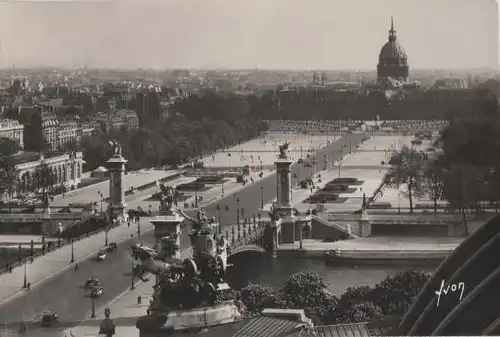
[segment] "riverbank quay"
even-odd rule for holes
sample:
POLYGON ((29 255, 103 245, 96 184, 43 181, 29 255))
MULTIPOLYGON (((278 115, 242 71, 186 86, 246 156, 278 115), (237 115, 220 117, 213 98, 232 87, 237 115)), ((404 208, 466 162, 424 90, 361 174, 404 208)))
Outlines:
POLYGON ((301 248, 299 242, 292 244, 280 244, 278 250, 277 256, 300 258, 319 258, 331 262, 339 262, 357 264, 366 263, 370 264, 379 263, 400 263, 410 261, 414 261, 420 263, 441 261, 455 249, 463 240, 464 238, 440 237, 368 237, 331 242, 326 242, 319 240, 304 239, 301 248), (326 252, 335 252, 335 256, 327 256, 326 252))

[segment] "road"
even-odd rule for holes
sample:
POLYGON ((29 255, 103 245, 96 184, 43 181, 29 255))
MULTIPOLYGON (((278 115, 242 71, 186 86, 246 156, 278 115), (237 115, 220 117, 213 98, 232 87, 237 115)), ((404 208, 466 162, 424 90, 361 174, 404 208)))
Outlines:
MULTIPOLYGON (((87 297, 88 293, 82 286, 87 278, 93 276, 97 277, 105 290, 103 296, 95 300, 96 310, 105 305, 129 288, 131 284, 131 269, 130 244, 134 242, 142 242, 151 246, 154 242, 152 231, 137 238, 119 244, 117 251, 108 254, 104 261, 99 262, 94 259, 79 262, 79 271, 75 273, 74 269, 67 270, 48 281, 35 287, 25 294, 0 308, 0 325, 6 323, 11 327, 22 319, 29 321, 33 319, 41 312, 50 311, 57 313, 60 317, 62 327, 76 326, 82 320, 90 317, 91 309, 91 300, 87 297)), ((46 329, 39 328, 35 331, 46 329)))
MULTIPOLYGON (((103 296, 95 301, 96 309, 102 307, 128 289, 131 284, 131 259, 129 253, 130 244, 140 242, 151 246, 154 242, 152 231, 141 236, 119 244, 116 252, 108 254, 107 259, 99 263, 93 259, 79 262, 79 272, 70 269, 55 277, 49 282, 43 283, 9 303, 0 308, 0 325, 6 323, 12 327, 22 319, 29 321, 42 312, 48 310, 58 313, 63 327, 75 326, 81 321, 89 317, 91 310, 91 300, 86 297, 87 292, 81 287, 88 277, 93 276, 99 278, 105 291, 103 296)), ((236 194, 240 201, 240 207, 245 208, 247 217, 252 215, 261 206, 261 186, 263 186, 264 204, 274 199, 276 195, 276 177, 275 173, 267 177, 256 181, 236 194)), ((350 134, 326 148, 317 151, 318 159, 326 155, 336 160, 340 157, 340 151, 343 146, 347 146, 347 152, 350 141, 353 149, 363 136, 359 134, 350 134)), ((221 210, 222 222, 236 223, 236 201, 233 195, 229 195, 217 203, 230 207, 228 211, 221 210)), ((292 168, 292 175, 298 174, 302 179, 313 174, 313 168, 304 168, 302 164, 295 164, 292 168)), ((205 205, 205 210, 211 215, 218 216, 215 203, 205 205)), ((187 227, 181 237, 181 248, 188 247, 187 227)), ((52 336, 56 336, 61 333, 62 329, 51 329, 52 336)), ((33 330, 37 336, 41 336, 41 328, 33 330)), ((142 218, 140 222, 146 222, 148 218, 142 218)), ((197 211, 189 211, 193 216, 197 211)), ((318 167, 319 171, 323 167, 318 167)))
MULTIPOLYGON (((276 172, 262 179, 258 179, 253 183, 249 183, 249 186, 241 190, 235 194, 227 195, 216 203, 205 206, 204 209, 209 215, 219 218, 219 213, 217 210, 217 203, 220 208, 220 223, 231 223, 233 224, 237 222, 237 199, 239 199, 240 217, 252 217, 261 206, 262 201, 265 204, 270 202, 276 198, 276 172), (228 210, 224 210, 227 204, 228 210)), ((354 151, 356 145, 360 143, 364 135, 356 133, 346 135, 327 146, 317 151, 317 156, 318 160, 317 167, 317 171, 324 171, 324 162, 325 154, 328 161, 327 167, 331 167, 332 162, 341 159, 341 149, 344 155, 349 153, 349 146, 354 151)), ((292 166, 291 174, 293 183, 312 176, 314 172, 314 167, 304 167, 304 164, 295 163, 292 166)), ((197 211, 188 211, 188 215, 195 215, 197 211)))

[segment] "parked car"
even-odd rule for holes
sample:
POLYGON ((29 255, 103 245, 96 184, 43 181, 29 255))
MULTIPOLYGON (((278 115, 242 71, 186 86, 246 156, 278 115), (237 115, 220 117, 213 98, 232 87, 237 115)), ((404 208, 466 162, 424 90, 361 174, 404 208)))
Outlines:
POLYGON ((100 282, 97 278, 93 277, 89 278, 85 281, 84 287, 88 288, 92 288, 97 286, 101 283, 100 282))
POLYGON ((104 260, 105 259, 107 255, 107 251, 106 250, 103 250, 99 251, 96 257, 97 260, 100 261, 104 260))
POLYGON ((113 252, 117 250, 117 244, 116 242, 112 242, 106 247, 106 251, 109 252, 113 252))
POLYGON ((97 287, 93 289, 92 290, 90 294, 91 297, 93 298, 97 298, 103 295, 103 288, 101 287, 97 287))

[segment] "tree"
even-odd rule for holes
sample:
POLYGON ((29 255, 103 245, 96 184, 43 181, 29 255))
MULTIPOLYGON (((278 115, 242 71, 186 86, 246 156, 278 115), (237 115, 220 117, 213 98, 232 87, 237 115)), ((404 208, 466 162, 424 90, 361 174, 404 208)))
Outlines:
POLYGON ((36 189, 42 188, 45 193, 48 189, 50 191, 57 181, 55 175, 52 170, 46 163, 42 163, 41 165, 36 168, 34 174, 36 185, 36 189))
POLYGON ((485 176, 484 170, 476 166, 460 164, 451 164, 450 168, 445 171, 444 190, 443 189, 444 195, 450 204, 452 208, 461 210, 464 232, 467 237, 469 233, 466 214, 466 210, 474 206, 477 212, 479 209, 479 202, 486 194, 486 188, 483 177, 485 176))
POLYGON ((289 277, 282 289, 283 299, 287 308, 306 309, 310 316, 317 321, 323 321, 323 322, 329 318, 331 319, 333 311, 338 303, 338 299, 328 291, 323 279, 319 276, 310 272, 300 272, 294 274, 289 277))
POLYGON ((254 316, 258 315, 266 308, 275 308, 280 305, 280 296, 279 290, 271 286, 265 285, 249 284, 241 290, 238 297, 242 302, 245 306, 246 314, 250 316, 254 316))
POLYGON ((422 166, 424 159, 423 155, 414 149, 407 146, 403 146, 400 152, 396 153, 391 160, 391 165, 384 177, 384 183, 390 188, 399 189, 403 184, 407 190, 405 193, 409 199, 410 205, 410 212, 413 212, 413 196, 421 191, 422 166))
POLYGON ((427 193, 433 202, 434 210, 435 214, 437 211, 437 202, 443 198, 444 194, 444 168, 441 163, 436 160, 431 160, 426 162, 424 169, 422 183, 422 192, 427 193))
POLYGON ((0 156, 4 157, 7 156, 11 156, 15 154, 21 149, 20 146, 19 142, 17 140, 9 139, 11 138, 0 137, 0 156))
POLYGON ((383 313, 380 307, 376 305, 372 302, 364 301, 366 302, 357 303, 353 304, 344 309, 345 311, 336 310, 335 313, 337 324, 355 323, 362 322, 367 322, 377 320, 383 317, 383 313))
POLYGON ((2 195, 6 194, 9 200, 9 201, 15 193, 19 185, 17 169, 12 161, 9 157, 5 157, 1 159, 0 166, 0 192, 2 195))
POLYGON ((399 273, 392 277, 388 277, 380 283, 375 286, 369 296, 369 298, 376 306, 380 307, 384 315, 391 315, 395 314, 402 315, 404 314, 429 278, 429 275, 421 271, 415 270, 408 270, 399 273))

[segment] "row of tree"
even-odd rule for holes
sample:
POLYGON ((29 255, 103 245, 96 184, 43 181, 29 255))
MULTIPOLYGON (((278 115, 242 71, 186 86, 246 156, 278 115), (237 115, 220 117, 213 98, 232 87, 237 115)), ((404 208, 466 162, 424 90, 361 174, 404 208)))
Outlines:
MULTIPOLYGON (((443 150, 442 154, 431 157, 419 150, 418 146, 404 147, 391 158, 390 167, 384 179, 387 186, 397 189, 404 185, 404 193, 410 200, 410 211, 413 211, 413 201, 416 196, 426 196, 434 202, 434 210, 437 211, 437 205, 440 200, 446 200, 449 208, 460 210, 464 217, 464 223, 466 228, 465 214, 466 210, 474 210, 478 212, 483 208, 497 208, 500 201, 500 156, 496 155, 500 152, 500 119, 497 114, 453 120, 447 128, 442 132, 438 141, 443 150)), ((465 228, 466 234, 469 229, 465 228)))
POLYGON ((402 316, 409 307, 429 277, 426 273, 408 270, 400 273, 393 277, 388 277, 380 283, 372 287, 366 286, 348 288, 345 293, 338 297, 327 290, 324 280, 316 274, 308 272, 302 272, 291 275, 281 288, 260 284, 251 284, 236 292, 234 296, 243 303, 245 314, 251 317, 258 315, 266 308, 304 309, 307 315, 316 325, 341 324, 373 321, 388 315, 402 316))
POLYGON ((183 101, 178 103, 174 109, 177 113, 165 121, 161 122, 154 120, 143 114, 139 114, 141 128, 134 130, 118 130, 82 139, 81 146, 87 166, 86 170, 91 170, 105 163, 111 154, 108 143, 110 139, 117 139, 122 145, 123 154, 128 160, 128 169, 135 169, 167 165, 177 165, 219 148, 227 147, 258 136, 262 126, 262 121, 251 114, 246 101, 234 96, 219 96, 210 94, 201 97, 194 95, 183 101))
POLYGON ((21 176, 19 176, 11 157, 3 157, 0 161, 0 195, 5 195, 9 201, 15 194, 22 194, 28 192, 36 192, 41 190, 45 192, 57 192, 55 191, 61 187, 55 186, 57 180, 56 176, 50 167, 44 163, 40 164, 33 172, 26 172, 21 176))

